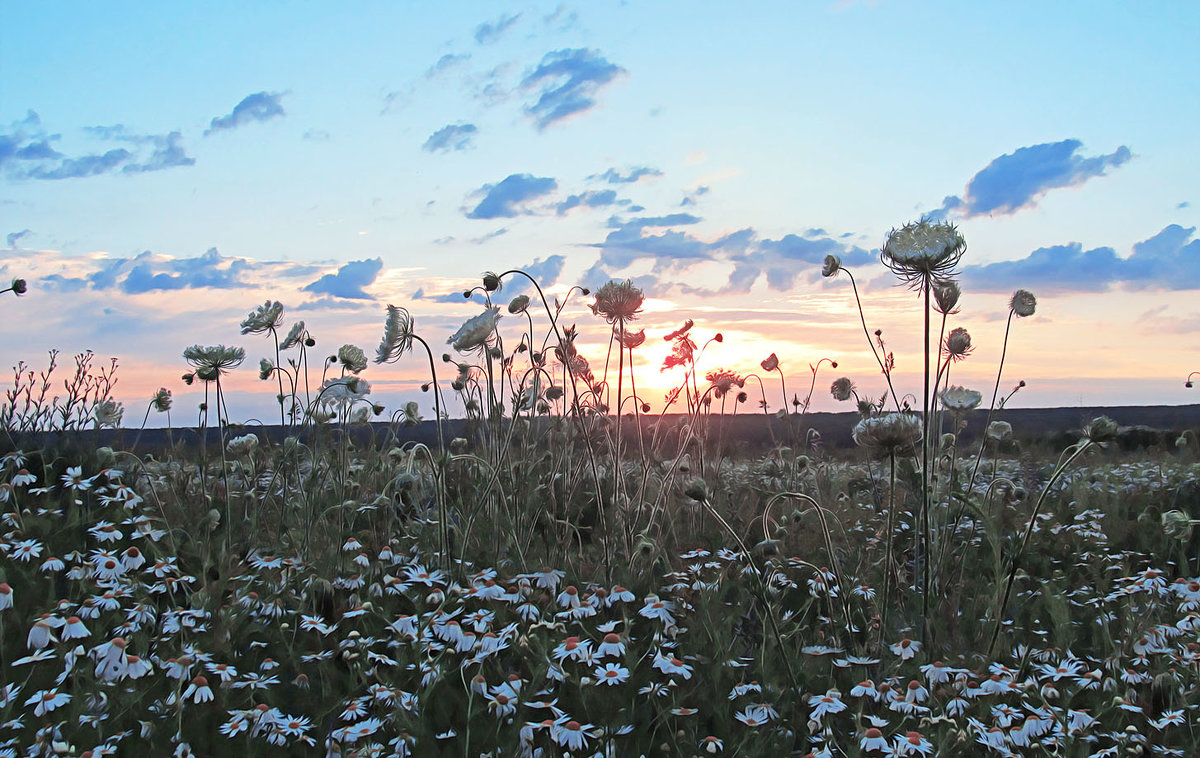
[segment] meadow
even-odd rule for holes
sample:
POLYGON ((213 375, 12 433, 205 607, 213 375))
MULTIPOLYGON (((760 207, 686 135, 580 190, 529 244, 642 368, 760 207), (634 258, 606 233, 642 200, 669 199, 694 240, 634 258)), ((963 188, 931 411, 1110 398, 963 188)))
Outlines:
MULTIPOLYGON (((371 399, 367 353, 347 344, 326 360, 303 321, 285 331, 284 306, 270 300, 247 315, 241 333, 264 340, 258 376, 278 389, 280 440, 227 417, 223 381, 246 360, 243 347, 194 345, 183 350, 187 380, 206 389, 193 434, 150 451, 113 397, 116 365, 98 366, 84 353, 69 372, 20 366, 0 408, 0 756, 196 755, 463 756, 758 756, 1195 755, 1200 659, 1200 561, 1193 529, 1200 520, 1200 476, 1194 431, 1167 449, 1116 450, 1117 423, 1096 417, 1058 450, 1032 444, 995 414, 1021 385, 1003 391, 1003 357, 993 386, 974 391, 950 383, 955 364, 971 355, 970 333, 959 322, 956 268, 965 243, 952 226, 923 222, 892 231, 880 260, 916 292, 925 329, 923 387, 894 386, 894 356, 860 304, 861 330, 880 367, 878 376, 845 377, 828 358, 811 362, 805 386, 787 388, 784 371, 809 362, 770 354, 752 376, 709 366, 704 350, 721 339, 686 322, 667 336, 635 330, 645 295, 628 280, 550 298, 521 270, 486 274, 475 289, 488 303, 435 352, 405 309, 390 305, 374 361, 428 367, 428 402, 387 410, 371 399), (665 370, 679 378, 664 415, 650 416, 630 366, 647 338, 672 343, 665 370), (815 392, 827 392, 857 410, 852 450, 829 448, 805 421, 815 392), (560 316, 579 301, 612 328, 603 363, 590 364, 560 316), (737 414, 760 414, 770 444, 747 454, 724 422, 737 414), (120 426, 127 445, 89 446, 77 430, 120 426), (408 440, 430 405, 439 434, 427 443, 408 440), (454 436, 442 429, 445 407, 466 409, 454 436), (526 281, 533 294, 501 299, 505 283, 526 281)), ((1019 289, 1010 302, 1008 329, 1037 313, 1034 295, 1019 289)), ((847 281, 844 297, 859 298, 853 274, 830 255, 822 274, 847 281)), ((146 405, 145 414, 172 412, 165 388, 146 405)))

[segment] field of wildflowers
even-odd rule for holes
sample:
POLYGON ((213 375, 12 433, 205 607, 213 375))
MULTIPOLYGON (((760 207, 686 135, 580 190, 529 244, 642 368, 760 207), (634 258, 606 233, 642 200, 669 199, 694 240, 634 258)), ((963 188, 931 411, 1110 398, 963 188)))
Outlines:
MULTIPOLYGON (((406 442, 406 430, 422 423, 419 404, 409 403, 367 437, 347 433, 389 413, 371 399, 366 352, 346 344, 312 376, 307 355, 317 342, 302 321, 284 332, 284 307, 269 301, 248 314, 241 332, 269 340, 259 377, 278 389, 282 442, 229 421, 222 380, 247 358, 241 346, 188 346, 186 381, 206 388, 196 427, 217 429, 219 440, 148 451, 138 443, 103 448, 36 433, 122 425, 123 408, 112 400, 116 364, 98 370, 84 353, 60 393, 52 373, 19 365, 0 412, 0 756, 196 755, 459 756, 626 756, 1195 755, 1200 655, 1199 467, 1190 431, 1173 450, 1123 454, 1109 447, 1117 424, 1097 417, 1067 449, 1048 455, 1027 450, 992 412, 1002 406, 1003 357, 993 386, 979 392, 950 384, 953 367, 971 354, 970 333, 957 322, 956 266, 966 244, 952 226, 923 222, 892 231, 881 261, 918 294, 925 330, 923 387, 894 387, 892 354, 860 305, 861 326, 884 380, 875 399, 858 388, 873 377, 819 379, 827 358, 810 364, 811 381, 789 399, 780 357, 767 356, 759 376, 706 367, 704 349, 721 335, 698 335, 691 320, 665 337, 678 383, 666 400, 672 415, 648 416, 634 369, 643 293, 627 280, 549 300, 524 272, 485 273, 479 288, 489 304, 448 338, 449 352, 437 357, 405 308, 389 306, 375 362, 426 365, 437 436, 432 444, 406 442), (827 450, 804 421, 817 386, 858 407, 854 451, 827 450), (754 388, 773 443, 765 454, 735 456, 721 421, 749 403, 754 388), (612 327, 603 366, 589 364, 561 317, 573 297, 612 327), (440 428, 451 395, 466 412, 466 433, 451 438, 440 428), (536 294, 500 301, 503 284, 527 278, 536 294), (959 431, 974 426, 978 442, 959 444, 959 431), (777 374, 783 408, 769 409, 777 374)), ((1008 328, 1036 314, 1036 298, 1022 289, 1011 297, 1008 328)), ((853 274, 831 255, 823 269, 859 297, 853 274)), ((145 409, 170 414, 171 394, 163 388, 145 409)))

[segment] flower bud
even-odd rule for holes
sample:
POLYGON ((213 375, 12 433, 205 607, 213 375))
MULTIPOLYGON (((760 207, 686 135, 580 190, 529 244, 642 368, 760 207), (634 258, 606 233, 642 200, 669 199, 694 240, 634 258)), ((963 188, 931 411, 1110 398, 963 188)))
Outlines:
POLYGON ((1179 510, 1170 510, 1163 513, 1161 517, 1162 527, 1164 532, 1169 538, 1181 541, 1186 541, 1190 538, 1192 529, 1192 523, 1190 518, 1186 514, 1179 510))

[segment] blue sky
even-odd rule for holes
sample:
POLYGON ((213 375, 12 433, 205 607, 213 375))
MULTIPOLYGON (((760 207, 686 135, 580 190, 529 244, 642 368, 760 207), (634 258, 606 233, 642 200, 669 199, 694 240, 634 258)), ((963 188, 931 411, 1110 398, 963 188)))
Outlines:
MULTIPOLYGON (((266 350, 238 333, 237 322, 266 297, 280 300, 329 344, 376 344, 386 303, 408 306, 433 344, 479 310, 456 295, 481 271, 533 265, 552 292, 631 276, 653 297, 643 322, 652 337, 690 316, 704 329, 734 335, 714 361, 747 372, 772 351, 795 376, 827 354, 866 388, 881 383, 857 326, 847 282, 819 279, 823 255, 839 253, 863 283, 868 315, 894 334, 901 375, 914 370, 919 311, 873 258, 888 229, 928 214, 955 222, 968 240, 962 316, 979 347, 958 378, 982 388, 994 375, 1008 294, 1022 286, 1039 294, 1039 314, 1019 326, 1005 375, 1030 382, 1014 404, 1191 403, 1183 388, 1200 326, 1200 257, 1194 177, 1200 174, 1195 5, 1101 3, 902 3, 880 2, 724 3, 453 4, 360 3, 351 14, 332 4, 27 4, 8 8, 0 76, 0 276, 29 278, 29 295, 0 303, 5 361, 32 360, 48 348, 121 356, 128 405, 173 380, 187 344, 226 342, 266 350), (12 317, 34 311, 37 327, 12 317)), ((372 377, 391 400, 414 396, 418 372, 372 377)), ((604 344, 581 301, 576 318, 604 344)))

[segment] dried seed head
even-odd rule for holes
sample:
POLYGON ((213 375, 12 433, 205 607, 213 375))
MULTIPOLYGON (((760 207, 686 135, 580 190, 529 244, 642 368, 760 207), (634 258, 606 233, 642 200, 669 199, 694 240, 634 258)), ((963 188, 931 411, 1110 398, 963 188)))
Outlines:
POLYGON ((1019 317, 1027 317, 1033 315, 1036 310, 1037 301, 1035 296, 1026 290, 1018 289, 1014 293, 1010 301, 1010 310, 1019 317))
POLYGON ((835 276, 841 269, 841 262, 839 257, 829 254, 824 259, 822 270, 822 276, 827 278, 835 276))
POLYGON ((960 360, 966 357, 972 350, 971 338, 969 333, 964 327, 957 327, 951 331, 946 340, 945 348, 946 352, 952 360, 960 360))
POLYGON ((839 401, 845 401, 850 399, 854 392, 855 387, 852 381, 847 377, 841 377, 833 382, 831 386, 831 393, 834 398, 839 401))

